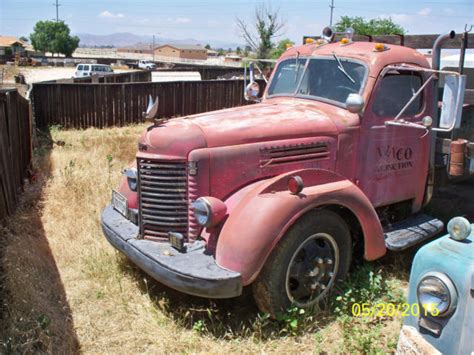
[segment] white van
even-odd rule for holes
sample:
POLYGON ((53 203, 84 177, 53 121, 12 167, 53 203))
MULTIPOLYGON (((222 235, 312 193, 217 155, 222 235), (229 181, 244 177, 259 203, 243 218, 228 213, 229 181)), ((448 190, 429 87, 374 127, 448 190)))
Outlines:
POLYGON ((112 68, 108 65, 96 64, 78 64, 76 68, 75 76, 76 78, 81 77, 85 77, 95 75, 103 75, 112 74, 113 72, 112 68))

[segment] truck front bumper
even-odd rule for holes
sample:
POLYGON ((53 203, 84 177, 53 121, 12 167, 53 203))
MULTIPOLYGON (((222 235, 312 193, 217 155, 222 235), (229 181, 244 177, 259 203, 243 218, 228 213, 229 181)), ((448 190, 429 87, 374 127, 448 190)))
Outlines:
POLYGON ((395 354, 399 355, 414 354, 420 354, 441 355, 441 352, 434 348, 415 328, 410 326, 404 325, 401 330, 396 352, 395 354))
POLYGON ((188 294, 210 298, 229 298, 239 296, 242 292, 241 274, 225 269, 217 265, 213 256, 206 254, 204 244, 200 242, 195 242, 187 246, 187 251, 182 253, 173 248, 169 242, 159 242, 142 239, 137 239, 139 230, 137 226, 124 217, 109 204, 102 212, 102 228, 105 235, 110 244, 123 253, 141 269, 158 281, 172 288, 188 294))

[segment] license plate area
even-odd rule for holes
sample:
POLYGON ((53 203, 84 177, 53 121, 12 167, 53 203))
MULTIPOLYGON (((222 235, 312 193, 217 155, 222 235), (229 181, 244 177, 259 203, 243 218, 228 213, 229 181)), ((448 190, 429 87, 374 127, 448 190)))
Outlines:
POLYGON ((169 241, 172 247, 173 247, 180 252, 185 252, 186 250, 186 248, 184 244, 184 236, 180 233, 170 232, 168 233, 169 237, 169 241))
POLYGON ((118 192, 113 190, 112 193, 112 204, 115 210, 116 210, 120 213, 125 217, 128 218, 128 202, 125 196, 124 196, 118 192))

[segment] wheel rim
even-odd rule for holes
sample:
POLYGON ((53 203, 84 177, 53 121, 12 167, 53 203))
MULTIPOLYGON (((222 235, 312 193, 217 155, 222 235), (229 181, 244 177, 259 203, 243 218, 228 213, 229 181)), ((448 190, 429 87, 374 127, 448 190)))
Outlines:
POLYGON ((317 233, 307 238, 297 249, 294 253, 287 268, 285 285, 287 295, 292 303, 300 307, 307 307, 312 305, 319 301, 328 293, 336 278, 339 264, 339 249, 335 240, 331 235, 324 233, 317 233))

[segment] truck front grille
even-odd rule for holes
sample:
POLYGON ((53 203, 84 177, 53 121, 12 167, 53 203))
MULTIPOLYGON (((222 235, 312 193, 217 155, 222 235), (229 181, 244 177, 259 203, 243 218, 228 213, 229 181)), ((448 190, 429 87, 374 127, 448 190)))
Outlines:
POLYGON ((182 233, 188 240, 188 216, 189 210, 187 184, 187 171, 185 162, 178 162, 160 161, 144 159, 138 159, 137 164, 138 168, 139 190, 139 209, 140 231, 141 236, 145 238, 164 240, 168 238, 168 232, 177 232, 182 233))

